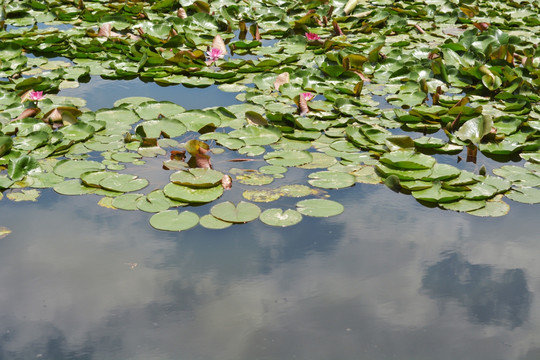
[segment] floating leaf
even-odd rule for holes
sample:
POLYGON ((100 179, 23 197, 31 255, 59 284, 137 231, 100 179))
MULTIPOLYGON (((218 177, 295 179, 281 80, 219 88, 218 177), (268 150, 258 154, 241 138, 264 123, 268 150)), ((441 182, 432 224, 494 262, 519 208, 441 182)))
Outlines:
POLYGON ((210 169, 205 169, 196 168, 188 170, 175 172, 170 177, 170 181, 173 183, 192 187, 205 188, 212 187, 220 183, 224 175, 224 174, 218 171, 210 169))
POLYGON ((199 221, 199 216, 192 212, 188 211, 184 211, 180 213, 176 210, 166 210, 153 215, 150 219, 150 225, 156 229, 160 230, 169 231, 180 231, 187 230, 197 225, 199 221))
POLYGON ((147 186, 149 182, 145 179, 138 178, 134 175, 124 174, 117 174, 110 176, 106 177, 98 183, 100 186, 108 190, 120 192, 128 192, 137 191, 147 186))
POLYGON ((40 196, 40 192, 37 190, 33 189, 27 190, 23 189, 19 191, 14 191, 7 194, 7 198, 15 202, 28 201, 36 202, 38 197, 40 196))
POLYGON ((115 208, 125 210, 136 210, 138 209, 137 204, 137 200, 142 197, 144 197, 144 195, 142 194, 130 193, 128 194, 124 194, 117 197, 113 198, 112 204, 115 208))
POLYGON ((259 219, 264 223, 268 225, 274 226, 285 227, 294 225, 298 223, 302 220, 302 215, 297 211, 290 209, 284 210, 277 208, 273 208, 264 211, 260 214, 259 219))
POLYGON ((296 204, 298 212, 304 215, 315 217, 326 217, 335 216, 340 214, 344 211, 344 207, 339 203, 335 201, 331 200, 323 199, 309 199, 300 201, 296 204))
POLYGON ((319 172, 312 173, 308 176, 309 178, 308 183, 314 186, 327 189, 336 189, 349 187, 354 185, 357 179, 352 175, 347 173, 334 171, 321 171, 319 172))
POLYGON ((11 233, 12 232, 11 230, 7 228, 2 226, 1 228, 0 226, 0 239, 5 237, 11 233))
POLYGON ((255 202, 271 202, 276 200, 280 198, 281 194, 275 190, 266 190, 262 189, 264 190, 247 190, 242 193, 242 196, 248 200, 255 202))
POLYGON ((223 193, 224 190, 220 183, 220 185, 208 188, 192 188, 187 186, 179 185, 172 183, 168 183, 163 189, 164 194, 171 199, 183 202, 190 203, 205 203, 213 201, 220 197, 223 193))
POLYGON ((540 189, 536 188, 528 187, 518 187, 511 190, 510 192, 506 193, 506 197, 514 201, 523 203, 532 204, 536 204, 540 203, 540 189))
POLYGON ((310 153, 306 151, 292 151, 282 150, 268 153, 263 157, 270 165, 286 166, 288 167, 302 165, 306 164, 312 161, 312 157, 310 153))
POLYGON ((201 226, 202 226, 208 229, 212 229, 216 230, 223 229, 230 227, 232 223, 220 220, 213 216, 209 214, 208 214, 201 217, 199 222, 201 226))
POLYGON ((252 221, 258 218, 261 211, 257 205, 250 203, 242 201, 236 205, 229 201, 212 206, 210 212, 213 216, 223 221, 234 223, 244 223, 252 221))

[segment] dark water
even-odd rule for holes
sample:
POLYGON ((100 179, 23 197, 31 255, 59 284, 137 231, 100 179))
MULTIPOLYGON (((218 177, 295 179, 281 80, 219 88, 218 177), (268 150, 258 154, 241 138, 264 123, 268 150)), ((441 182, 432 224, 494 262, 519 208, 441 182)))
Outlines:
MULTIPOLYGON (((507 217, 485 219, 421 206, 410 196, 393 193, 384 186, 358 184, 352 188, 330 192, 331 198, 345 204, 346 213, 327 219, 306 218, 298 225, 285 229, 269 227, 258 221, 215 232, 199 227, 180 233, 159 232, 148 225, 150 214, 107 209, 97 206, 98 196, 68 197, 44 190, 37 203, 16 203, 5 198, 0 201, 0 225, 13 230, 0 244, 0 359, 110 360, 246 360, 411 359, 531 360, 540 358, 540 261, 540 240, 538 232, 539 207, 512 203, 507 217)), ((196 209, 207 214, 209 205, 196 209)), ((118 98, 142 94, 131 92, 118 98)))

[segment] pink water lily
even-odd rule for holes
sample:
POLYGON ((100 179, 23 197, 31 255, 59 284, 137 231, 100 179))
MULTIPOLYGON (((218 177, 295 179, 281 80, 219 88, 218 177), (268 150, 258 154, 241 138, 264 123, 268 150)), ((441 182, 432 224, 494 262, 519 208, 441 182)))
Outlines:
POLYGON ((33 91, 33 90, 29 93, 28 98, 29 100, 36 101, 42 100, 44 98, 43 93, 43 91, 33 91))
POLYGON ((312 100, 315 96, 315 95, 309 92, 305 92, 300 95, 302 96, 304 100, 308 101, 312 100))
POLYGON ((217 61, 218 60, 223 58, 225 54, 224 53, 221 49, 213 47, 208 51, 206 53, 208 57, 208 60, 206 60, 206 64, 209 65, 217 61))
POLYGON ((308 41, 316 41, 321 39, 317 34, 313 33, 305 33, 305 35, 308 41))

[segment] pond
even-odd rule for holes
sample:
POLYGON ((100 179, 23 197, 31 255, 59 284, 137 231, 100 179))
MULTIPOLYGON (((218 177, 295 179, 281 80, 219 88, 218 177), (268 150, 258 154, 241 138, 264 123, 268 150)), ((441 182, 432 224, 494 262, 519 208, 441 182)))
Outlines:
POLYGON ((533 360, 540 358, 540 276, 538 230, 540 185, 540 27, 538 5, 529 1, 512 2, 429 0, 396 2, 388 0, 280 1, 183 0, 44 2, 25 0, 0 4, 0 289, 0 360, 31 359, 72 360, 155 360, 410 359, 533 360))
MULTIPOLYGON (((359 184, 346 190, 330 190, 331 197, 344 205, 346 212, 328 219, 308 218, 291 228, 272 228, 258 221, 219 230, 207 230, 201 227, 177 233, 154 230, 148 224, 149 214, 97 207, 98 195, 66 197, 45 189, 36 202, 0 202, 1 223, 13 232, 0 241, 0 287, 5 289, 0 301, 0 358, 89 359, 265 359, 391 358, 438 359, 534 359, 540 352, 537 335, 540 330, 539 300, 532 295, 540 291, 540 267, 536 259, 540 249, 537 230, 538 206, 512 203, 510 213, 502 218, 485 218, 424 207, 411 197, 395 193, 380 185, 359 184)), ((125 93, 96 80, 79 88, 99 108, 108 107, 125 93)), ((190 101, 191 89, 165 88, 133 81, 126 84, 131 94, 182 98, 190 101)), ((158 161, 150 162, 140 170, 154 184, 167 181, 158 161)), ((213 102, 232 101, 227 95, 202 90, 213 102)), ((209 204, 196 209, 201 214, 208 212, 209 204)), ((72 95, 74 90, 67 90, 60 95, 72 95)))

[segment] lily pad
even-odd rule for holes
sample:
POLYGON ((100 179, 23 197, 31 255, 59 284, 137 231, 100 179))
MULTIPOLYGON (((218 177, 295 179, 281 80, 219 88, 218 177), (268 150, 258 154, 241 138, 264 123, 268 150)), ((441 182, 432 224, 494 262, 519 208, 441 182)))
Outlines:
POLYGON ((187 230, 195 226, 199 223, 199 216, 192 212, 188 211, 184 211, 180 213, 176 210, 167 210, 154 214, 150 219, 150 225, 156 229, 160 230, 169 231, 180 231, 187 230))
POLYGON ((242 201, 236 205, 229 201, 212 206, 210 212, 213 216, 223 221, 234 223, 244 223, 252 221, 258 218, 261 211, 257 205, 250 203, 242 201))
POLYGON ((344 211, 344 207, 339 203, 335 201, 326 199, 307 199, 300 201, 296 204, 298 212, 304 215, 315 217, 328 217, 335 216, 340 214, 344 211))
POLYGON ((337 189, 349 187, 354 185, 356 181, 355 176, 347 173, 334 171, 322 171, 318 172, 312 173, 308 176, 309 178, 308 183, 314 186, 327 189, 337 189))
POLYGON ((208 229, 212 229, 216 230, 223 229, 230 227, 232 223, 220 220, 212 215, 208 214, 201 217, 199 222, 201 226, 202 226, 208 229))
POLYGON ((223 193, 223 187, 220 185, 208 188, 194 188, 182 185, 174 184, 175 183, 170 183, 164 186, 163 192, 166 196, 174 200, 189 203, 205 203, 213 201, 220 197, 223 193))
POLYGON ((99 182, 99 185, 105 189, 113 191, 122 192, 129 192, 136 191, 140 190, 145 187, 149 184, 148 180, 139 178, 137 176, 128 174, 116 174, 114 175, 105 177, 104 179, 99 182))
POLYGON ((285 227, 294 225, 298 223, 302 220, 302 215, 300 212, 290 209, 284 211, 279 208, 273 208, 264 211, 260 214, 259 219, 264 223, 268 225, 281 227, 285 227))
POLYGON ((222 178, 224 174, 218 171, 212 169, 200 168, 195 168, 184 171, 183 170, 173 173, 170 177, 170 181, 173 183, 193 187, 206 188, 215 186, 220 183, 222 178))

